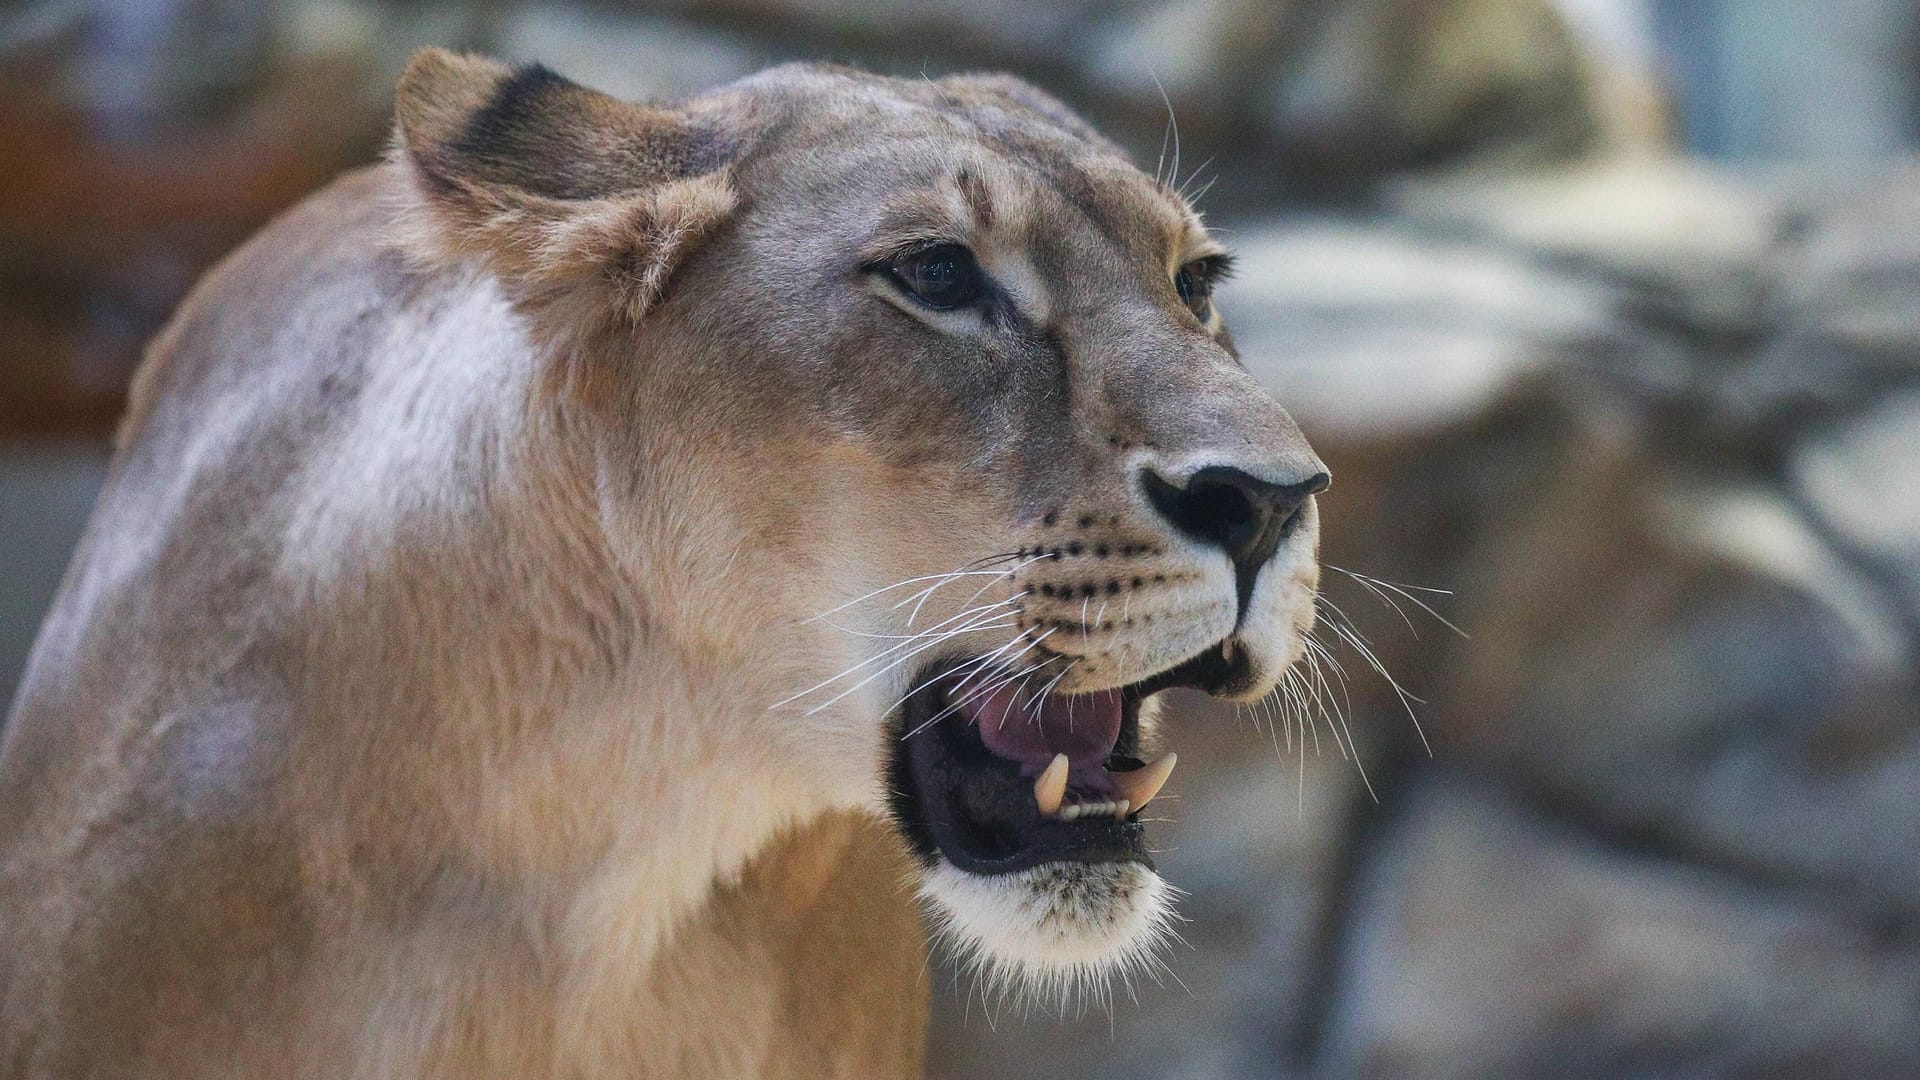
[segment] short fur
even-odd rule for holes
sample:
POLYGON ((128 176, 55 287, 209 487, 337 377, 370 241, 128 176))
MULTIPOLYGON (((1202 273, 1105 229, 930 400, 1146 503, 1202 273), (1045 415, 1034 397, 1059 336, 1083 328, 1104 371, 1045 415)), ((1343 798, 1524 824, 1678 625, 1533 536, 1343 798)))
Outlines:
MULTIPOLYGON (((401 81, 394 160, 342 180, 281 219, 207 277, 150 349, 97 512, 35 651, 0 753, 0 1076, 901 1076, 918 1072, 926 987, 910 877, 939 899, 947 867, 909 865, 883 814, 892 715, 916 668, 886 661, 888 643, 989 603, 1008 625, 960 622, 941 647, 980 655, 1027 627, 1057 625, 1063 692, 1102 689, 1164 669, 1235 630, 1232 568, 1155 515, 1134 477, 1227 462, 1280 483, 1321 468, 1289 419, 1236 363, 1216 314, 1189 312, 1171 286, 1182 262, 1216 250, 1192 212, 1054 100, 1001 76, 898 82, 831 67, 787 66, 671 107, 623 104, 551 74, 428 50, 401 81), (988 315, 920 310, 874 267, 928 237, 968 243, 1005 294, 988 315), (889 586, 974 564, 1005 573, 939 580, 909 608, 889 586), (1044 544, 1061 558, 990 560, 1044 544)), ((1261 575, 1237 631, 1268 689, 1311 622, 1316 528, 1307 522, 1261 575)), ((977 944, 1016 969, 1096 968, 1140 949, 1132 930, 1024 956, 1018 934, 977 944)), ((1034 886, 984 878, 945 900, 963 925, 1006 927, 1034 886)), ((1065 929, 1156 925, 1166 914, 1158 878, 1119 893, 1154 900, 1131 924, 1107 903, 1065 929)))

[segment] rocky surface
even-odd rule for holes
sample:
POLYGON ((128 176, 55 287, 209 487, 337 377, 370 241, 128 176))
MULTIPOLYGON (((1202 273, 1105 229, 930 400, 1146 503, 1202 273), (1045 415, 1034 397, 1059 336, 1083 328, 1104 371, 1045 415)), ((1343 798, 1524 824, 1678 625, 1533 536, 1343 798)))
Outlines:
POLYGON ((1789 1076, 1806 1080, 1909 1076, 1920 1057, 1920 942, 1889 940, 1886 925, 1834 906, 1817 891, 1784 889, 1608 842, 1582 827, 1496 795, 1500 781, 1458 772, 1396 792, 1404 805, 1380 838, 1351 898, 1352 935, 1340 966, 1320 1075, 1423 1078, 1552 1077, 1560 1078, 1789 1076))

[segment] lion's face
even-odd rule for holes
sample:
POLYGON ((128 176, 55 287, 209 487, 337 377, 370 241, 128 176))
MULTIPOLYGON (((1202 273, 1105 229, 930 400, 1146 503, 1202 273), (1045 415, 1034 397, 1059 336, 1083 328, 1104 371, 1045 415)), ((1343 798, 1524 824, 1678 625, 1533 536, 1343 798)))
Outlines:
POLYGON ((889 808, 930 869, 926 890, 948 925, 994 960, 1053 976, 1104 965, 1142 947, 1165 914, 1166 889, 1150 867, 1138 811, 1172 761, 1143 748, 1142 708, 1156 691, 1180 684, 1247 701, 1265 694, 1298 654, 1314 610, 1317 493, 1327 474, 1292 422, 1237 362, 1209 289, 1227 257, 1186 204, 1077 123, 1006 83, 959 80, 924 85, 808 73, 782 77, 799 118, 735 176, 750 211, 739 226, 690 258, 746 286, 733 296, 691 305, 737 336, 739 352, 779 357, 808 440, 860 459, 829 481, 898 517, 885 543, 859 529, 820 538, 866 570, 825 598, 820 610, 853 644, 853 670, 782 707, 794 719, 874 674, 855 719, 886 730, 889 808))
MULTIPOLYGON (((673 113, 686 145, 665 152, 670 176, 648 196, 634 249, 599 264, 631 318, 592 338, 603 373, 637 411, 671 402, 675 414, 618 433, 633 471, 660 473, 662 458, 700 460, 735 548, 759 559, 752 589, 765 597, 792 679, 766 718, 826 782, 860 786, 918 851, 938 918, 989 965, 1064 985, 1148 949, 1168 915, 1168 888, 1152 869, 1139 812, 1165 779, 1174 759, 1150 747, 1153 694, 1177 686, 1248 701, 1266 694, 1301 651, 1318 581, 1316 495, 1328 474, 1291 420, 1239 365, 1209 289, 1229 260, 1179 195, 1141 172, 1057 103, 1010 79, 899 81, 818 68, 778 68, 673 113)), ((656 492, 634 483, 608 518, 642 532, 697 508, 658 506, 656 492)), ((569 278, 526 271, 528 304, 574 314, 581 305, 552 299, 569 278)), ((511 109, 493 107, 492 125, 563 111, 536 85, 511 109)), ((561 214, 581 193, 549 180, 540 211, 561 214)), ((469 123, 463 138, 493 138, 469 123)))

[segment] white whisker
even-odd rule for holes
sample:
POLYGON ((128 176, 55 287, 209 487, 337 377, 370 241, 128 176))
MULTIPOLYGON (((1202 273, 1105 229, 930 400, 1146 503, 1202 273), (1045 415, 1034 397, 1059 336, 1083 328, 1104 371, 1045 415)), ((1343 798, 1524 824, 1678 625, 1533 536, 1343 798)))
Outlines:
MULTIPOLYGON (((1323 563, 1327 567, 1345 575, 1373 592, 1394 607, 1397 612, 1400 608, 1381 589, 1390 590, 1416 605, 1437 621, 1465 640, 1471 640, 1471 636, 1421 599, 1407 590, 1416 590, 1435 594, 1452 596, 1451 591, 1417 586, 1406 586, 1323 563)), ((1405 613, 1401 612, 1404 620, 1405 613)))
POLYGON ((1432 757, 1432 749, 1413 707, 1414 703, 1423 701, 1406 690, 1386 669, 1383 664, 1358 631, 1330 620, 1325 624, 1339 637, 1358 652, 1392 689, 1415 728, 1428 755, 1432 757))
MULTIPOLYGON (((937 590, 952 581, 967 577, 986 576, 996 580, 1012 576, 1039 559, 1033 558, 1011 568, 989 571, 965 571, 950 573, 918 593, 892 605, 894 610, 913 602, 914 607, 907 620, 907 625, 911 627, 924 606, 937 590)), ((991 580, 975 594, 974 600, 994 584, 991 580)))
MULTIPOLYGON (((922 683, 912 688, 884 712, 889 715, 902 706, 916 694, 943 678, 951 677, 970 669, 977 671, 991 660, 993 654, 986 654, 967 661, 951 669, 935 674, 922 683)), ((970 678, 970 674, 961 679, 960 685, 970 678)))
MULTIPOLYGON (((1035 698, 1035 702, 1043 700, 1064 677, 1071 672, 1074 666, 1080 661, 1076 658, 1071 661, 1042 688, 1035 698)), ((1059 659, 1064 654, 1056 654, 1054 659, 1059 659)))
MULTIPOLYGON (((974 631, 976 626, 1000 617, 1000 612, 976 618, 975 622, 951 630, 938 633, 929 640, 892 659, 864 679, 810 710, 805 715, 811 716, 839 701, 862 687, 887 674, 905 661, 953 638, 974 631)), ((880 656, 865 661, 821 684, 774 706, 782 705, 812 692, 867 665, 913 643, 912 639, 886 649, 880 656)), ((1009 600, 985 606, 983 610, 990 611, 1013 602, 1009 600)), ((949 619, 931 629, 929 633, 954 620, 949 619)))
MULTIPOLYGON (((1017 553, 1005 553, 1000 555, 990 556, 965 564, 957 570, 939 574, 924 575, 899 581, 872 591, 802 621, 802 624, 820 619, 895 589, 922 582, 948 578, 953 574, 968 571, 971 567, 1019 557, 1017 553)), ((999 571, 976 571, 982 573, 1003 573, 999 571)))
MULTIPOLYGON (((961 612, 889 648, 874 656, 865 658, 839 673, 799 693, 775 703, 768 708, 778 708, 823 688, 871 663, 884 659, 893 653, 929 636, 941 634, 942 628, 953 622, 978 614, 1015 604, 1026 593, 1021 593, 1007 599, 961 612)), ((952 631, 958 633, 965 631, 952 631)))
POLYGON ((1343 754, 1352 760, 1370 797, 1377 803, 1378 798, 1367 774, 1347 719, 1352 710, 1351 701, 1345 697, 1346 691, 1345 677, 1337 662, 1321 643, 1312 640, 1310 636, 1305 641, 1309 642, 1309 655, 1315 657, 1312 668, 1324 688, 1326 684, 1319 662, 1322 657, 1332 666, 1340 680, 1344 711, 1333 700, 1330 687, 1321 699, 1321 713, 1343 754), (1331 702, 1337 705, 1329 711, 1327 707, 1331 702), (1343 732, 1346 740, 1340 743, 1343 732))
MULTIPOLYGON (((1057 628, 1046 632, 1024 647, 1017 653, 991 666, 994 673, 986 676, 983 685, 966 693, 966 683, 979 676, 979 671, 954 687, 954 697, 946 708, 902 736, 903 740, 918 734, 935 722, 953 713, 965 705, 1003 686, 1013 678, 1018 678, 1019 672, 1005 679, 1000 679, 1000 673, 1047 637, 1056 632, 1057 628)), ((988 656, 996 656, 1021 640, 1024 633, 988 656)))

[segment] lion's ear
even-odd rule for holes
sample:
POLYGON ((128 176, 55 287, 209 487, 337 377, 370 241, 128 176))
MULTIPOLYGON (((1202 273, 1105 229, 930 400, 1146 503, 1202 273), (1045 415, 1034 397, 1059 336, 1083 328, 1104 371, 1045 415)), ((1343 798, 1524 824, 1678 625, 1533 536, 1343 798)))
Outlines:
POLYGON ((615 317, 635 321, 659 298, 676 264, 704 234, 726 218, 737 202, 726 169, 742 140, 717 117, 628 103, 579 86, 538 65, 518 68, 429 48, 414 55, 397 88, 397 159, 411 177, 418 216, 409 242, 436 255, 481 258, 519 300, 535 307, 566 298, 599 305, 615 317))

